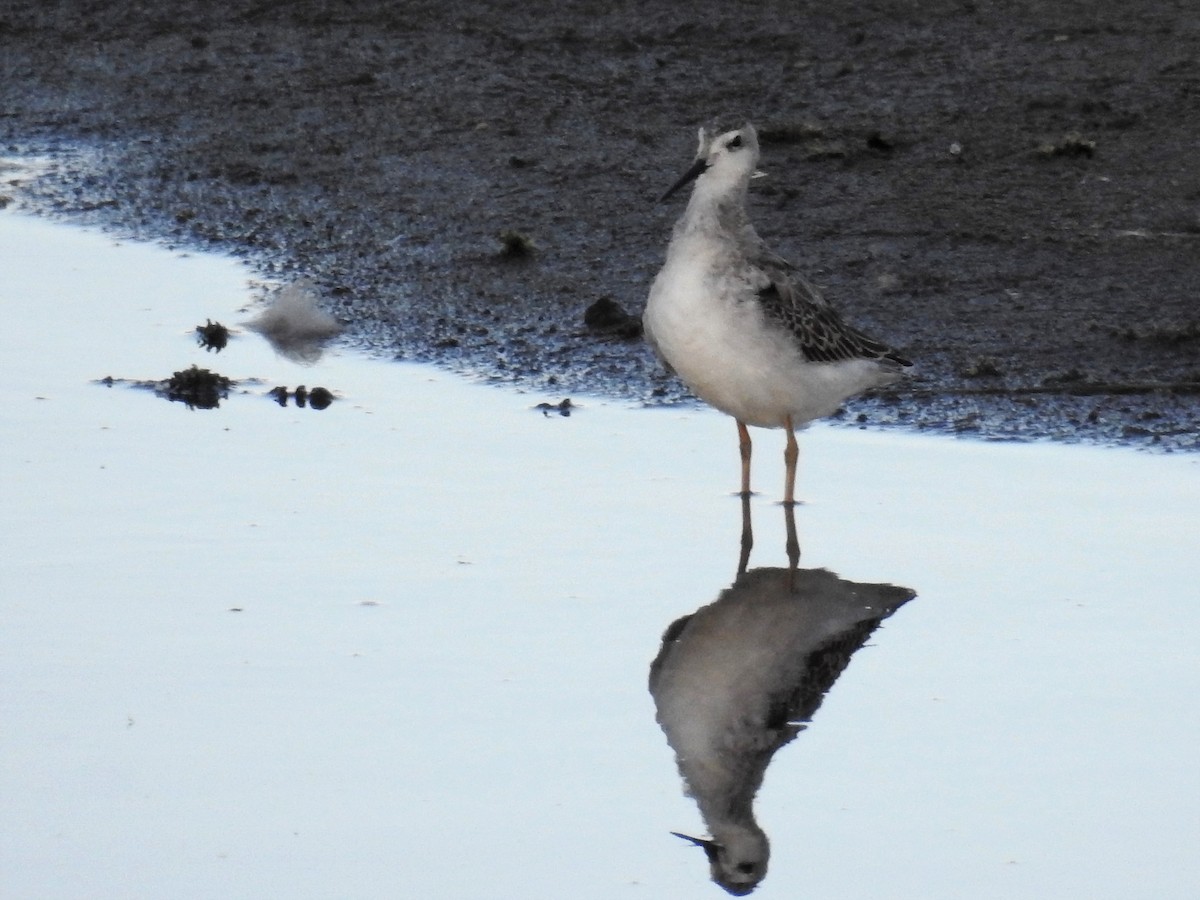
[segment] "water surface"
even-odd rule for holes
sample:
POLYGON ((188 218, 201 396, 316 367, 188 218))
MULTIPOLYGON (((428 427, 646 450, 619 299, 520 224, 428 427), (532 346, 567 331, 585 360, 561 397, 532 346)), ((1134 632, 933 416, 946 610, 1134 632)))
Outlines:
MULTIPOLYGON (((248 271, 233 262, 126 243, 7 212, 0 215, 3 386, 0 632, 0 894, 16 897, 532 897, 716 897, 702 852, 669 834, 704 832, 656 716, 646 680, 664 628, 715 599, 734 582, 741 543, 734 425, 707 409, 642 410, 583 396, 571 417, 537 413, 535 403, 562 400, 471 384, 428 368, 369 360, 335 349, 309 368, 276 356, 257 335, 241 333, 218 355, 199 349, 192 329, 210 317, 232 325, 253 315, 248 271), (131 388, 92 383, 103 376, 161 379, 194 363, 252 383, 211 411, 194 411, 131 388), (327 411, 277 406, 267 388, 324 385, 340 396, 327 411)), ((756 896, 867 898, 1193 897, 1200 880, 1198 611, 1200 462, 1194 457, 1046 445, 1006 445, 818 426, 803 435, 797 526, 803 568, 827 568, 852 581, 901 584, 918 592, 857 651, 808 727, 772 758, 755 809, 772 845, 770 870, 756 896)), ((786 564, 780 434, 756 434, 753 568, 786 564)))

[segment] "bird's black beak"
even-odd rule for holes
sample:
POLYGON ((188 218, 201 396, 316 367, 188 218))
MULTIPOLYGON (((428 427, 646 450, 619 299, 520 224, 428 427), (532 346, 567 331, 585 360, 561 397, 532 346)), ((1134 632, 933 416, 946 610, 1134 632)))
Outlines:
POLYGON ((659 201, 662 202, 666 200, 679 190, 694 180, 707 169, 708 165, 707 161, 703 158, 698 158, 694 163, 672 187, 663 194, 659 201))
POLYGON ((707 858, 710 863, 714 861, 717 855, 718 849, 716 842, 710 839, 699 838, 676 832, 670 832, 675 836, 702 848, 705 852, 707 858))

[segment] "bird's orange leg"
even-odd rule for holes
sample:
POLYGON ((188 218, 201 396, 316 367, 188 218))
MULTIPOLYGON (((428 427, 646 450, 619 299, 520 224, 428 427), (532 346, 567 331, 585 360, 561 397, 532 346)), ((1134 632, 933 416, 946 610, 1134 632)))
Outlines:
POLYGON ((790 506, 795 504, 795 484, 798 455, 798 446, 794 432, 792 419, 790 415, 785 417, 784 423, 787 439, 784 456, 785 464, 785 487, 784 504, 790 506))
POLYGON ((741 462, 741 496, 746 497, 751 496, 750 483, 750 472, 752 445, 750 436, 746 424, 740 420, 736 420, 739 438, 739 447, 741 462))

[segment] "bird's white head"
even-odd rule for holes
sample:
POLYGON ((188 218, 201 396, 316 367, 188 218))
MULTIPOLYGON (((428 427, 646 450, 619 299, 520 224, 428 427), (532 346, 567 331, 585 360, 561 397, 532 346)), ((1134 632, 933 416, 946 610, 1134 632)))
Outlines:
POLYGON ((767 837, 755 824, 727 828, 722 840, 698 838, 676 832, 672 834, 703 848, 710 865, 710 873, 713 881, 735 896, 743 896, 751 893, 766 876, 770 852, 767 837))
POLYGON ((691 182, 696 181, 696 190, 718 197, 745 189, 756 169, 760 153, 757 132, 751 123, 747 122, 735 128, 701 127, 698 132, 699 140, 696 158, 692 166, 661 198, 666 199, 691 182))

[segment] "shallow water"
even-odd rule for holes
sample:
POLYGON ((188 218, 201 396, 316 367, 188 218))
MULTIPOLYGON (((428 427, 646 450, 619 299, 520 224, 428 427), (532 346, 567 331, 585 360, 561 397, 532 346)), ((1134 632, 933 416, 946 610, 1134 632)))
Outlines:
MULTIPOLYGON (((234 262, 130 244, 6 212, 0 214, 2 526, 0 895, 17 897, 508 896, 720 896, 701 853, 668 832, 704 833, 646 691, 649 666, 667 625, 713 600, 734 581, 741 539, 734 426, 710 410, 640 410, 588 397, 570 418, 536 412, 535 403, 563 399, 506 392, 425 369, 332 351, 311 369, 275 356, 257 335, 240 333, 219 356, 199 349, 192 328, 210 318, 232 325, 251 316, 248 272, 234 262), (212 411, 192 411, 139 390, 93 384, 104 376, 159 380, 194 363, 253 383, 212 411), (327 411, 276 406, 267 388, 325 385, 340 397, 327 411)), ((773 848, 759 897, 1192 897, 1200 880, 1197 745, 1200 458, 1073 447, 993 444, 818 426, 803 435, 797 524, 804 566, 918 591, 853 657, 808 728, 774 756, 755 807, 773 848)), ((754 567, 785 564, 780 435, 757 434, 754 567)))

